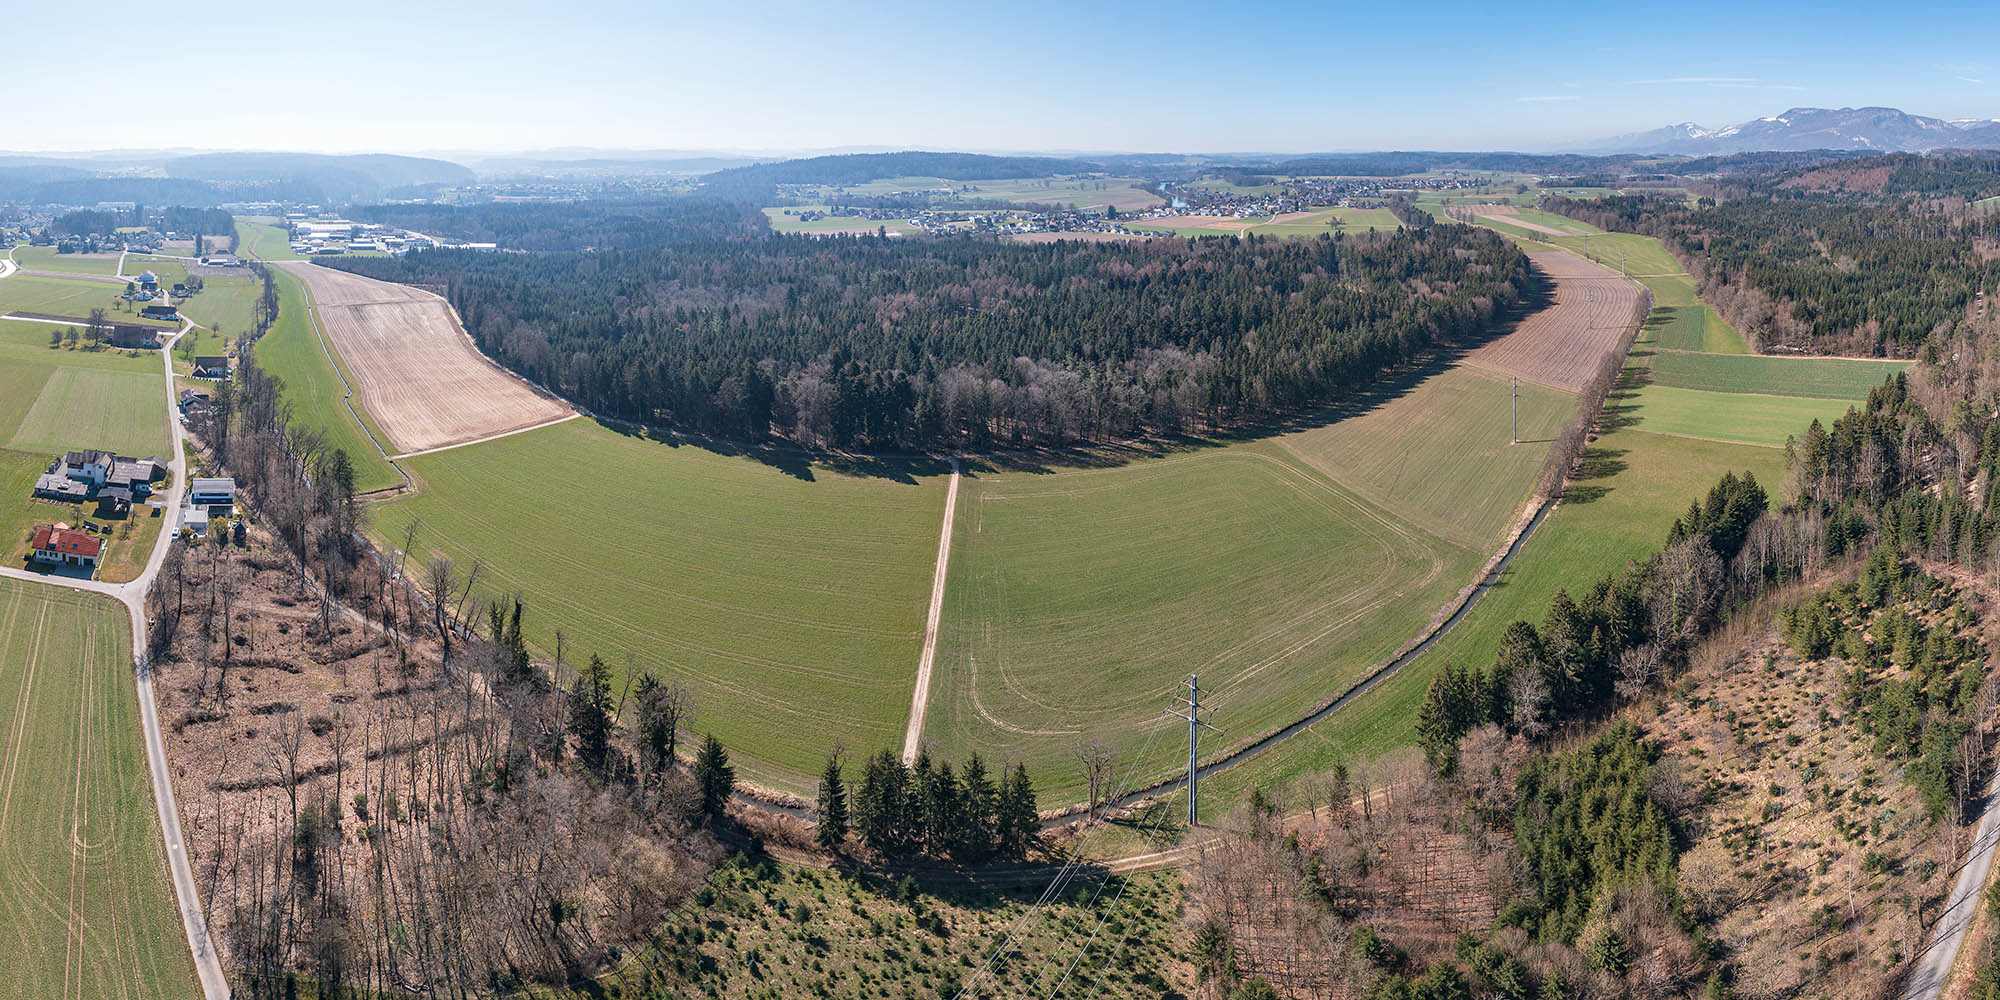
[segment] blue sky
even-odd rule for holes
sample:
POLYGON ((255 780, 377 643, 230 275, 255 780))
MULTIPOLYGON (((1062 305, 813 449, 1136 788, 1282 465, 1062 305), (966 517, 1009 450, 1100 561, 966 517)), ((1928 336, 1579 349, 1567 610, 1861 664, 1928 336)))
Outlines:
POLYGON ((18 4, 6 14, 8 100, 0 103, 0 149, 65 150, 170 146, 348 151, 517 150, 562 147, 788 150, 868 145, 991 150, 1300 151, 1404 148, 1545 149, 1683 120, 1718 126, 1799 106, 1887 105, 1941 117, 2000 117, 2000 8, 1979 4, 1689 3, 1614 6, 1444 3, 969 3, 572 0, 566 3, 343 0, 339 2, 184 6, 67 1, 18 4), (79 73, 78 54, 120 60, 117 75, 79 73))

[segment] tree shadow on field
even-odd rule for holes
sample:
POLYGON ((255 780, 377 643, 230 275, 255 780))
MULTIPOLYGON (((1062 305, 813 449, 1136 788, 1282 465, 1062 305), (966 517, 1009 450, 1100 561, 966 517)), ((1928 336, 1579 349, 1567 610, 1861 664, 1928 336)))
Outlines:
POLYGON ((816 482, 818 469, 851 477, 881 479, 908 485, 950 473, 950 462, 944 457, 923 455, 866 454, 816 451, 785 444, 751 444, 597 417, 598 424, 622 436, 674 448, 692 447, 720 456, 756 461, 804 482, 816 482))
POLYGON ((1639 397, 1641 390, 1653 382, 1650 369, 1628 367, 1622 371, 1610 392, 1606 394, 1599 421, 1599 428, 1603 434, 1639 425, 1644 418, 1636 414, 1640 406, 1639 397))
POLYGON ((1571 482, 1563 491, 1562 497, 1564 504, 1581 504, 1595 502, 1611 492, 1611 487, 1599 481, 1613 478, 1627 469, 1629 464, 1622 459, 1628 452, 1624 449, 1594 447, 1586 449, 1571 482))

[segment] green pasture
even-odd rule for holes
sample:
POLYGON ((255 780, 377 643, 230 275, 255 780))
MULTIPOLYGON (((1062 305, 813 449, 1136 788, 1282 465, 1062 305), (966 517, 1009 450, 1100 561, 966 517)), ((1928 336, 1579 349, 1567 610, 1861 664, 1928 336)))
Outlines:
POLYGON ((870 231, 880 228, 892 233, 910 233, 921 232, 920 228, 906 220, 873 220, 858 216, 830 216, 810 221, 803 221, 795 215, 786 215, 784 208, 764 208, 764 212, 773 231, 784 233, 812 233, 835 232, 864 228, 870 231))
POLYGON ((1751 354, 1748 343, 1707 304, 1662 304, 1663 295, 1656 288, 1654 310, 1647 323, 1656 330, 1655 340, 1662 350, 1738 355, 1751 354))
POLYGON ((248 333, 254 324, 255 309, 261 290, 261 283, 251 274, 204 277, 204 289, 198 294, 179 300, 176 304, 181 314, 195 323, 212 331, 221 330, 233 336, 248 333))
POLYGON ((0 579, 0 726, 13 737, 0 746, 0 898, 7 899, 7 976, 0 978, 0 997, 199 997, 200 992, 168 878, 141 740, 128 619, 124 608, 107 598, 37 583, 0 579))
MULTIPOLYGON (((170 321, 146 320, 137 315, 139 306, 121 298, 122 287, 108 282, 49 278, 16 274, 0 281, 0 316, 12 312, 36 313, 84 319, 92 308, 103 308, 112 322, 150 326, 165 330, 175 329, 179 325, 170 321)), ((18 321, 4 321, 9 326, 18 325, 18 321)))
POLYGON ((119 269, 119 253, 97 254, 58 253, 56 246, 42 246, 22 245, 13 248, 12 257, 21 269, 89 274, 116 275, 119 269))
POLYGON ((1909 367, 1907 362, 1754 355, 1728 355, 1662 351, 1651 359, 1651 380, 1657 385, 1724 393, 1751 393, 1860 402, 1888 377, 1909 367))
POLYGON ((791 452, 761 452, 735 456, 623 434, 588 420, 574 420, 521 434, 404 460, 419 482, 418 492, 370 505, 370 532, 384 549, 398 548, 406 525, 419 522, 418 558, 441 551, 464 569, 481 559, 485 567, 476 601, 519 593, 525 601, 527 632, 540 654, 553 655, 557 631, 564 635, 567 662, 602 654, 625 685, 635 665, 693 685, 701 702, 691 730, 720 737, 744 775, 770 787, 810 794, 823 755, 843 741, 853 757, 900 744, 910 705, 941 525, 948 468, 942 461, 871 461, 840 467, 812 463, 791 452))
MULTIPOLYGON (((1365 232, 1371 229, 1384 231, 1400 229, 1402 225, 1388 209, 1379 209, 1334 207, 1316 210, 1307 218, 1285 223, 1273 222, 1258 226, 1249 231, 1262 235, 1286 237, 1309 237, 1340 232, 1365 232), (1329 224, 1334 219, 1339 219, 1339 227, 1329 224)), ((1142 226, 1148 223, 1137 223, 1142 226)))
POLYGON ((1657 384, 1640 388, 1634 400, 1636 407, 1631 416, 1636 426, 1650 432, 1778 448, 1816 419, 1826 426, 1843 415, 1855 404, 1844 400, 1704 391, 1657 384))
POLYGON ((6 444, 7 449, 50 454, 73 449, 98 448, 131 455, 163 454, 169 445, 163 384, 157 370, 152 374, 64 366, 56 369, 47 378, 6 444))
POLYGON ((290 241, 286 229, 276 224, 279 220, 269 217, 237 217, 238 256, 269 261, 286 261, 303 259, 290 250, 290 241))

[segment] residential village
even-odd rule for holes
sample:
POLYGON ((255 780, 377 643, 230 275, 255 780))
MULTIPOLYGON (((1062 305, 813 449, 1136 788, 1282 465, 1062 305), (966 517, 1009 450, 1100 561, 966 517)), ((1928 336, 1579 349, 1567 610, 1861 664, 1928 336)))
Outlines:
MULTIPOLYGON (((157 456, 131 457, 99 449, 71 450, 55 458, 33 483, 32 496, 37 502, 74 508, 32 526, 26 562, 32 567, 46 567, 92 578, 106 557, 106 548, 120 523, 129 523, 143 507, 154 517, 167 516, 162 483, 171 475, 166 461, 157 456)), ((180 509, 173 513, 175 530, 196 538, 207 536, 212 524, 236 517, 236 482, 228 477, 196 477, 190 481, 180 509)))

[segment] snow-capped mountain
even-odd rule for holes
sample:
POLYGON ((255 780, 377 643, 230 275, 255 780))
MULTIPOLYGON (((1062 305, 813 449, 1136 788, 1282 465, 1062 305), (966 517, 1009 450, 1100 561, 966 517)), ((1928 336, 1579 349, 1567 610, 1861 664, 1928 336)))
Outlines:
POLYGON ((1605 140, 1585 151, 1599 153, 1645 153, 1699 155, 1762 151, 1789 151, 1819 149, 1847 149, 1912 152, 1946 148, 1975 149, 2000 149, 2000 119, 1949 120, 1910 114, 1890 107, 1834 108, 1793 108, 1779 115, 1714 129, 1687 122, 1605 140))

